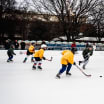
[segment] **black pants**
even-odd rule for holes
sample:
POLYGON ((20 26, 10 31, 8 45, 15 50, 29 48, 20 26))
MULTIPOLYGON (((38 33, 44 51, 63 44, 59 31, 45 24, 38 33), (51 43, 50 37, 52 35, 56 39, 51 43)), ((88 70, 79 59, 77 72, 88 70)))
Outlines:
POLYGON ((36 62, 37 61, 41 61, 43 59, 38 58, 40 57, 35 57, 36 62))
POLYGON ((9 53, 7 53, 9 58, 8 59, 8 60, 12 60, 13 59, 13 55, 12 54, 8 52, 9 53))
POLYGON ((28 49, 27 52, 27 54, 28 56, 33 54, 31 51, 30 53, 28 49))

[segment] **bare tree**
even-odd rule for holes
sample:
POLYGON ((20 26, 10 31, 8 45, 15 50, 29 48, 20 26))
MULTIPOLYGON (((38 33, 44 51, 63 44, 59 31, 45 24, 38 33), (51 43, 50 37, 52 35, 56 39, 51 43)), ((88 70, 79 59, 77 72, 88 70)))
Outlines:
POLYGON ((102 0, 99 5, 90 12, 91 17, 89 22, 95 26, 96 28, 96 33, 95 34, 97 35, 95 35, 98 41, 102 41, 101 40, 104 36, 104 1, 102 0))
POLYGON ((73 40, 77 38, 79 33, 79 28, 81 25, 82 24, 86 22, 87 18, 89 18, 90 14, 89 16, 90 11, 91 11, 99 5, 99 1, 100 1, 102 0, 97 1, 99 0, 32 0, 34 8, 36 9, 33 9, 39 13, 44 13, 42 12, 49 14, 56 15, 59 20, 59 23, 60 21, 62 27, 63 27, 64 34, 63 35, 67 36, 67 40, 70 41, 68 40, 73 40))
POLYGON ((9 10, 13 10, 15 7, 16 1, 14 0, 0 0, 0 17, 2 17, 2 14, 7 11, 9 10))
POLYGON ((5 27, 7 24, 5 25, 5 22, 4 22, 5 20, 4 19, 5 19, 5 15, 3 14, 8 13, 14 10, 16 2, 15 0, 0 0, 0 40, 3 41, 4 33, 5 33, 5 27), (5 26, 4 25, 5 25, 5 26))

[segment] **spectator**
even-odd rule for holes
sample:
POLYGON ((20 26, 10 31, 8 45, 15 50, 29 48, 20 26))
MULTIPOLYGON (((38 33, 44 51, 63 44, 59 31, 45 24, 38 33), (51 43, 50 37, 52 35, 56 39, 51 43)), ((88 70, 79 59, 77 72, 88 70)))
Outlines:
POLYGON ((93 51, 97 50, 96 49, 96 44, 94 42, 92 46, 93 47, 93 51))
POLYGON ((14 43, 15 49, 18 49, 19 45, 19 43, 17 41, 16 39, 14 43))
POLYGON ((20 44, 21 46, 21 50, 25 50, 25 46, 26 46, 25 42, 22 40, 20 44))
POLYGON ((46 45, 46 43, 44 39, 41 44, 41 45, 44 44, 46 45))
POLYGON ((9 40, 6 40, 4 45, 5 49, 9 49, 11 44, 10 44, 9 40))
POLYGON ((71 44, 71 49, 74 48, 77 52, 77 49, 75 41, 71 44))
POLYGON ((71 48, 76 48, 76 44, 75 41, 74 41, 71 46, 71 48))
POLYGON ((87 42, 85 47, 88 48, 90 46, 88 42, 87 42))

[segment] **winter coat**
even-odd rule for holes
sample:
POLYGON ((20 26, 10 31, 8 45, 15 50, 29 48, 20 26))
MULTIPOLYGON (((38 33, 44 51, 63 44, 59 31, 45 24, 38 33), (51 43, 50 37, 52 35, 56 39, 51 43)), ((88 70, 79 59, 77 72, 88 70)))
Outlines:
POLYGON ((89 57, 93 55, 93 50, 89 50, 89 48, 85 48, 82 53, 82 54, 84 58, 89 57))
POLYGON ((9 48, 7 52, 8 55, 17 55, 14 53, 14 49, 13 48, 9 48))

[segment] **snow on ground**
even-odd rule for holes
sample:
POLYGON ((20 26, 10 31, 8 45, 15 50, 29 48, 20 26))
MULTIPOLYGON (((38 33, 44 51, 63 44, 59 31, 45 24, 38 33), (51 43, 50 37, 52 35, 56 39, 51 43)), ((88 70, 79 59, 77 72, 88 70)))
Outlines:
MULTIPOLYGON (((45 52, 45 56, 50 59, 51 56, 53 56, 53 61, 51 62, 47 61, 43 61, 43 66, 42 64, 43 69, 42 71, 36 70, 32 70, 32 65, 34 64, 30 62, 30 57, 29 59, 26 63, 22 63, 23 60, 25 56, 25 54, 19 55, 20 51, 15 51, 17 55, 13 57, 15 58, 13 63, 8 63, 6 62, 7 58, 7 55, 5 50, 1 50, 0 53, 0 104, 104 104, 103 95, 104 97, 104 77, 99 77, 100 75, 104 76, 104 51, 98 51, 93 53, 95 54, 91 57, 89 62, 84 72, 88 74, 92 74, 92 77, 89 78, 85 76, 74 66, 73 66, 71 70, 72 76, 69 77, 65 75, 65 73, 62 74, 61 79, 56 79, 55 77, 57 73, 61 67, 60 61, 61 55, 61 51, 47 51, 45 52)), ((83 59, 80 51, 79 53, 75 55, 75 60, 78 65, 78 61, 83 59)))

